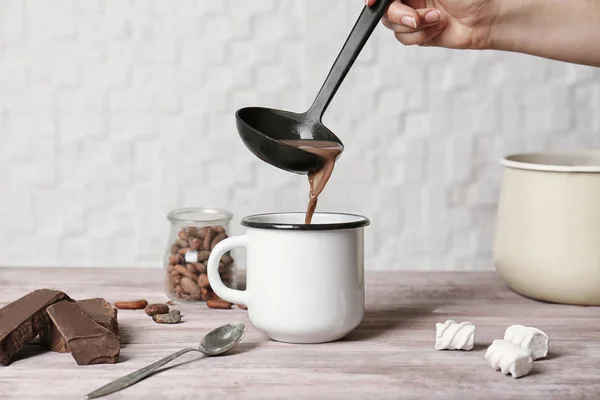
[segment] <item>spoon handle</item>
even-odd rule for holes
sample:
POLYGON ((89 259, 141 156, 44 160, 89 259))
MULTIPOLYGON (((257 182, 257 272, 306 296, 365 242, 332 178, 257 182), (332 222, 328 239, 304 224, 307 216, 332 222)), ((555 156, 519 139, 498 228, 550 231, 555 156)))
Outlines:
POLYGON ((167 363, 180 356, 191 351, 200 351, 197 349, 191 348, 187 348, 181 350, 145 367, 113 381, 86 395, 85 399, 92 399, 104 396, 128 387, 134 384, 150 375, 167 363))
POLYGON ((376 4, 369 7, 365 6, 362 11, 331 69, 313 104, 307 113, 314 118, 321 119, 330 102, 373 31, 381 19, 387 8, 393 0, 377 0, 376 4))

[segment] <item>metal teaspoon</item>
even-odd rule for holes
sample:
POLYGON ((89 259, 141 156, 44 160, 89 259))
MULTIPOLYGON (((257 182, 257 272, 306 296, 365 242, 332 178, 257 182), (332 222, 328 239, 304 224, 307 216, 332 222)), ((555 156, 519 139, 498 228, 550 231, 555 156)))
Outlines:
POLYGON ((189 348, 183 349, 154 363, 109 383, 86 395, 85 399, 92 399, 101 397, 126 388, 136 383, 150 375, 167 363, 184 354, 193 351, 197 351, 207 356, 215 356, 223 354, 234 348, 239 343, 246 333, 246 326, 242 323, 236 323, 223 325, 206 334, 200 343, 198 349, 194 348, 189 348))

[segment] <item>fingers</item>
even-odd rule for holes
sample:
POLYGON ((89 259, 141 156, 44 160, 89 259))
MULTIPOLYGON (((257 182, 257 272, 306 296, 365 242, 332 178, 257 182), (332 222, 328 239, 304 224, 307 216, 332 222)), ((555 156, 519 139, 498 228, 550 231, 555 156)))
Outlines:
POLYGON ((401 2, 397 1, 392 3, 388 8, 384 14, 383 19, 395 24, 408 26, 416 30, 421 23, 421 17, 417 11, 417 10, 410 7, 406 5, 401 2))
MULTIPOLYGON (((415 45, 428 46, 435 45, 435 40, 432 40, 446 27, 447 22, 443 17, 441 12, 434 8, 425 8, 415 9, 400 1, 394 1, 388 8, 382 19, 383 25, 393 31, 397 40, 406 45, 415 45)), ((364 0, 367 6, 373 5, 379 0, 364 0)))
POLYGON ((439 21, 431 23, 423 23, 416 29, 412 28, 412 27, 401 24, 396 24, 384 19, 382 20, 382 24, 389 29, 397 33, 411 33, 417 31, 436 25, 439 21))
POLYGON ((434 25, 424 29, 408 33, 399 33, 395 32, 394 35, 398 41, 405 45, 432 45, 431 41, 440 33, 442 32, 446 25, 446 21, 441 21, 435 24, 434 25))
POLYGON ((442 15, 440 11, 434 8, 414 9, 400 2, 396 2, 391 4, 383 18, 383 21, 386 21, 391 24, 402 25, 415 29, 426 27, 441 20, 442 19, 442 15), (428 26, 421 26, 424 24, 428 26))
MULTIPOLYGON (((425 6, 425 0, 402 0, 403 2, 407 4, 411 7, 415 9, 420 8, 424 8, 425 6)), ((367 6, 371 6, 375 4, 378 0, 364 0, 367 6)))

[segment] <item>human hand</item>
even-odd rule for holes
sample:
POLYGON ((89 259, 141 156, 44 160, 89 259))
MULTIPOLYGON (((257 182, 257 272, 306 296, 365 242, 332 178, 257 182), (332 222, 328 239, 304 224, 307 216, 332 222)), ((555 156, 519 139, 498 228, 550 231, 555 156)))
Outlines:
MULTIPOLYGON (((494 21, 499 14, 497 0, 396 0, 389 7, 382 19, 382 23, 389 29, 393 31, 397 40, 406 45, 435 46, 458 49, 484 49, 490 46, 490 36, 494 21)), ((365 0, 366 6, 373 6, 378 0, 365 0)))
MULTIPOLYGON (((457 49, 487 49, 518 52, 561 61, 600 67, 600 4, 600 0, 580 0, 576 1, 548 0, 395 0, 388 8, 382 19, 382 23, 393 32, 398 41, 406 45, 434 46, 457 49)), ((368 7, 380 0, 364 0, 368 7)))

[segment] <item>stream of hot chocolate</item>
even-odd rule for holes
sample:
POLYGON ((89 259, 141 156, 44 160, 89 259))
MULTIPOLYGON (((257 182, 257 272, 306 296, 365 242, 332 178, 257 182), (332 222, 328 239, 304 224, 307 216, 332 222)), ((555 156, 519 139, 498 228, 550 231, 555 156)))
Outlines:
POLYGON ((324 158, 325 162, 321 169, 308 175, 309 185, 310 185, 309 202, 305 218, 305 224, 310 224, 316 208, 319 196, 323 190, 331 176, 335 165, 336 159, 343 149, 341 145, 335 142, 328 141, 308 140, 284 140, 281 142, 290 145, 318 155, 324 158))

